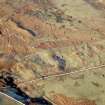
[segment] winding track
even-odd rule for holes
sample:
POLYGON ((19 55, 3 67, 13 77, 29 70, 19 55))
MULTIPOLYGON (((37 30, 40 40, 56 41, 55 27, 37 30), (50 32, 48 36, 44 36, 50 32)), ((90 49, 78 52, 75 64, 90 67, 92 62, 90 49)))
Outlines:
MULTIPOLYGON (((77 71, 70 72, 57 74, 50 75, 46 75, 39 78, 37 80, 45 80, 50 78, 59 77, 60 77, 68 75, 74 75, 74 74, 83 72, 90 71, 90 70, 93 71, 95 69, 96 70, 100 68, 104 68, 105 66, 105 64, 101 65, 88 68, 84 68, 77 71)), ((24 81, 19 83, 18 85, 23 84, 28 82, 32 82, 37 81, 35 80, 31 80, 29 81, 24 81)))

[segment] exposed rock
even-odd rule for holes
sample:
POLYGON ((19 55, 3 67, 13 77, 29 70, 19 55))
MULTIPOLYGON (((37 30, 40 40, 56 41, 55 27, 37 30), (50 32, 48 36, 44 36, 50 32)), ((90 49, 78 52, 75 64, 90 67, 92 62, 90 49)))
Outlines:
POLYGON ((96 105, 95 102, 96 101, 93 101, 85 99, 76 99, 71 97, 67 97, 63 95, 59 94, 57 94, 52 97, 54 97, 53 100, 57 105, 96 105))

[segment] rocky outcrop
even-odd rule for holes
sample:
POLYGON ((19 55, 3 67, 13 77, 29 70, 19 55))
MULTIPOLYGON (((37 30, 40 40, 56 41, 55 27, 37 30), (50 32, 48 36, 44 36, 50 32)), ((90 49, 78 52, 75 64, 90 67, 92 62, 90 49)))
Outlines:
POLYGON ((71 97, 67 97, 63 95, 59 94, 57 94, 53 96, 55 98, 53 99, 56 104, 59 105, 96 105, 95 102, 96 101, 93 101, 85 99, 76 99, 71 97))

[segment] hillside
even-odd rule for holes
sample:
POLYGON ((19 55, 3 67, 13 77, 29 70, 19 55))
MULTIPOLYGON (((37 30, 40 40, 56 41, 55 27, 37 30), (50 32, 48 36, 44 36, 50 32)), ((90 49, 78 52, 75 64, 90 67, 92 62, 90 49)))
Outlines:
MULTIPOLYGON (((105 105, 105 96, 104 94, 105 90, 105 86, 104 82, 105 78, 105 42, 105 0, 43 0, 0 0, 0 78, 0 90, 5 93, 13 97, 16 92, 12 88, 21 93, 17 94, 24 98, 18 100, 24 103, 25 96, 31 99, 30 104, 39 104, 35 101, 40 97, 44 97, 48 102, 42 103, 41 105, 48 105, 52 104, 59 105, 105 105), (11 95, 11 89, 13 93, 11 95)), ((15 99, 19 98, 16 95, 15 99)))

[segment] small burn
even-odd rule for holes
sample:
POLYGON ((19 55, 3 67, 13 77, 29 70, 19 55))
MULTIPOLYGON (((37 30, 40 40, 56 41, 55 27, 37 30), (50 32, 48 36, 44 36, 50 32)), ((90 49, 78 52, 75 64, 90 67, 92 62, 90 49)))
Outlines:
POLYGON ((64 71, 65 70, 66 62, 63 58, 64 57, 60 58, 62 57, 55 55, 53 55, 53 59, 57 61, 58 61, 58 65, 61 71, 62 69, 64 71))

